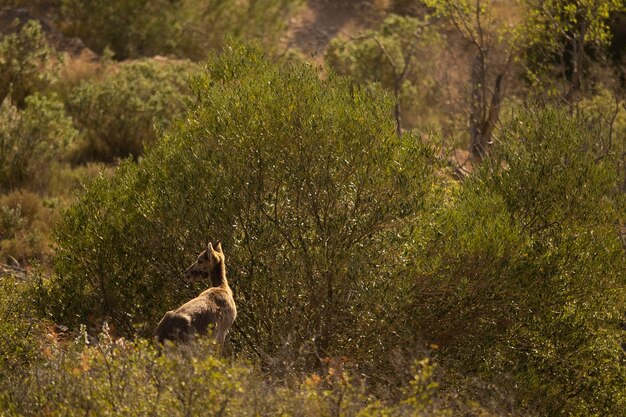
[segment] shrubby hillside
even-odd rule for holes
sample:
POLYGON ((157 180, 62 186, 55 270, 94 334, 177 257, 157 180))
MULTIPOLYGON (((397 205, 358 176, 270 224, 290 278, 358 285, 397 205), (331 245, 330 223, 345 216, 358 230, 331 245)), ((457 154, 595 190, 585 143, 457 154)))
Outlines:
POLYGON ((156 1, 6 0, 1 3, 0 66, 0 309, 0 406, 7 415, 53 415, 536 416, 623 416, 626 409, 626 205, 626 116, 620 24, 624 11, 621 2, 554 2, 388 1, 156 1), (157 345, 154 331, 163 314, 197 295, 210 284, 183 280, 183 273, 209 241, 221 240, 238 315, 223 348, 206 336, 189 346, 157 345))

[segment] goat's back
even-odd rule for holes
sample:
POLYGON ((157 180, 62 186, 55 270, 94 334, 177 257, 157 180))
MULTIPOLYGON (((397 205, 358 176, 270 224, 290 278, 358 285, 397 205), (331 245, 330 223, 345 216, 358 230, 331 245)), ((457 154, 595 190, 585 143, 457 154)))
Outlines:
POLYGON ((174 311, 168 311, 159 323, 157 327, 156 333, 158 341, 162 343, 166 340, 170 340, 176 342, 187 342, 192 332, 190 317, 178 314, 174 311))
POLYGON ((196 334, 205 335, 210 328, 214 330, 218 341, 222 343, 226 333, 234 321, 236 314, 236 309, 231 290, 222 288, 214 287, 208 289, 195 298, 182 305, 175 310, 167 312, 157 327, 157 338, 162 343, 165 339, 176 341, 187 342, 196 334))

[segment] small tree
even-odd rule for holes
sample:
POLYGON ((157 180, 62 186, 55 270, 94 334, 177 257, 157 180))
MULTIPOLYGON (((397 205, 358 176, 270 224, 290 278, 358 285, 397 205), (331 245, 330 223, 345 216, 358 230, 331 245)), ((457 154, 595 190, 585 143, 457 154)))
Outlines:
POLYGON ((562 81, 563 89, 560 93, 568 100, 576 99, 579 92, 584 88, 585 68, 588 64, 590 51, 607 48, 610 40, 609 19, 615 12, 625 9, 621 0, 553 0, 545 1, 525 0, 527 14, 524 30, 526 46, 525 59, 528 65, 528 74, 531 81, 542 86, 554 76, 562 81))
POLYGON ((502 39, 505 32, 511 38, 512 32, 494 17, 492 8, 480 0, 425 0, 426 5, 433 8, 436 15, 444 18, 452 24, 457 33, 473 51, 469 83, 470 87, 468 100, 469 112, 470 154, 479 161, 487 154, 492 141, 492 133, 499 116, 500 108, 504 93, 504 79, 509 71, 512 60, 516 53, 515 38, 508 44, 502 39))
MULTIPOLYGON (((51 49, 42 31, 40 24, 35 21, 28 21, 15 33, 0 35, 0 103, 8 96, 18 107, 23 107, 27 96, 36 92, 41 92, 57 79, 61 64, 61 56, 51 49)), ((13 25, 16 30, 19 24, 16 20, 13 25)))
POLYGON ((7 97, 0 107, 0 192, 5 192, 20 187, 29 186, 37 188, 45 184, 49 177, 50 163, 63 157, 68 146, 76 136, 76 132, 72 125, 72 121, 66 115, 62 103, 54 97, 48 98, 36 94, 25 98, 25 109, 20 110, 12 104, 7 97))
POLYGON ((380 82, 382 86, 392 91, 395 99, 394 110, 397 134, 401 135, 404 129, 411 124, 406 119, 419 117, 421 122, 425 120, 438 98, 430 75, 434 70, 428 61, 419 58, 432 54, 433 46, 437 44, 438 37, 431 27, 433 21, 390 15, 384 21, 379 29, 366 31, 354 39, 335 38, 330 44, 326 57, 327 64, 340 74, 348 75, 362 82, 380 82), (430 106, 417 107, 427 101, 430 106))

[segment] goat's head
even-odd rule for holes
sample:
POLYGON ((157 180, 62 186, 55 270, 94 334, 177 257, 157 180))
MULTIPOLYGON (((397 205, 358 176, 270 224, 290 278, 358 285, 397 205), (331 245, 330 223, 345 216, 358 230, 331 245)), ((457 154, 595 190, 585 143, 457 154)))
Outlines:
POLYGON ((191 282, 208 279, 212 274, 213 271, 222 266, 225 259, 220 241, 218 241, 214 247, 209 241, 207 249, 201 252, 194 263, 185 270, 185 278, 191 282))

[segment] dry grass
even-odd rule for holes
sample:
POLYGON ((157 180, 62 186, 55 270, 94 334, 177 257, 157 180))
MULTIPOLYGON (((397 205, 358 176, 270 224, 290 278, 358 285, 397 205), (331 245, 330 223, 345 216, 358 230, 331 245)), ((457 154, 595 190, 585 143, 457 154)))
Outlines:
POLYGON ((0 235, 0 261, 10 261, 12 257, 21 264, 27 264, 33 261, 42 261, 48 259, 52 254, 52 249, 49 237, 51 227, 58 215, 58 211, 54 206, 54 202, 42 199, 38 194, 29 191, 17 190, 0 197, 0 212, 4 231, 0 235))

